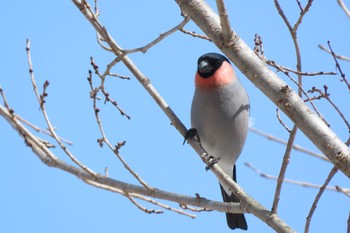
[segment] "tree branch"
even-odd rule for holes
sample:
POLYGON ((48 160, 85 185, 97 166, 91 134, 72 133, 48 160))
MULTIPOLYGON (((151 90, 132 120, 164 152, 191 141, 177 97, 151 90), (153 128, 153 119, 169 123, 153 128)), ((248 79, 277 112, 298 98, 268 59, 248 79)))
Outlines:
MULTIPOLYGON (((334 56, 339 59, 347 61, 350 61, 350 58, 345 56, 334 53, 334 56)), ((330 54, 332 54, 332 52, 324 46, 320 44, 318 46, 321 50, 325 51, 330 54)))
POLYGON ((321 197, 324 191, 335 174, 337 173, 338 169, 334 166, 330 172, 327 178, 317 194, 313 203, 311 207, 308 215, 306 219, 305 230, 304 228, 304 233, 308 233, 312 217, 315 210, 317 206, 317 204, 321 197))
MULTIPOLYGON (((314 188, 319 189, 323 186, 321 185, 320 185, 303 181, 294 180, 288 179, 284 179, 284 181, 283 182, 295 185, 310 188, 314 188)), ((276 180, 279 178, 277 177, 266 173, 258 169, 251 164, 252 163, 245 162, 244 164, 249 168, 251 169, 259 175, 264 178, 272 180, 276 180)), ((328 186, 324 189, 330 191, 334 191, 342 193, 348 197, 350 197, 350 189, 348 188, 342 188, 338 186, 328 186)))
MULTIPOLYGON (((16 114, 15 113, 16 118, 20 121, 29 126, 36 131, 39 132, 43 133, 51 137, 53 137, 51 133, 48 130, 42 129, 39 127, 28 121, 20 116, 16 114)), ((63 142, 69 145, 73 145, 73 142, 70 141, 66 139, 59 136, 57 137, 63 142)))
MULTIPOLYGON (((179 209, 175 209, 169 206, 163 204, 156 201, 151 198, 148 198, 142 195, 132 193, 128 193, 128 195, 130 198, 134 198, 134 197, 139 199, 153 204, 162 208, 176 212, 180 214, 182 214, 192 218, 195 218, 196 216, 192 214, 190 214, 179 209)), ((97 188, 105 189, 106 190, 120 194, 125 196, 125 193, 121 190, 108 186, 89 180, 84 180, 84 182, 97 188)), ((147 212, 146 210, 146 213, 154 213, 152 212, 147 212)))
MULTIPOLYGON (((105 133, 99 114, 99 110, 97 107, 97 101, 96 94, 95 94, 91 97, 93 101, 93 108, 95 115, 95 116, 102 138, 98 139, 99 142, 102 147, 103 143, 106 143, 109 148, 117 157, 129 173, 133 175, 136 180, 144 187, 149 190, 153 190, 153 188, 146 183, 127 163, 120 154, 119 151, 120 146, 113 146, 109 141, 105 133)), ((93 84, 92 86, 92 81, 91 72, 90 75, 88 79, 92 93, 94 91, 93 84)), ((129 193, 124 193, 126 197, 128 197, 135 205, 135 203, 131 197, 127 194, 129 193)), ((103 88, 100 90, 106 95, 103 88)), ((125 142, 122 144, 121 145, 125 144, 125 142)))
MULTIPOLYGON (((287 142, 270 134, 266 133, 255 128, 250 127, 249 129, 250 131, 260 135, 267 138, 268 139, 282 144, 287 145, 287 142)), ((294 144, 293 147, 293 149, 307 154, 311 155, 315 157, 323 160, 329 162, 329 160, 325 157, 324 156, 309 150, 302 147, 298 145, 294 144)))
POLYGON ((202 35, 192 31, 192 32, 187 30, 183 28, 179 30, 185 34, 190 35, 194 37, 210 41, 211 43, 211 39, 206 36, 207 35, 202 35))
POLYGON ((123 51, 127 54, 138 52, 146 53, 148 50, 148 49, 152 47, 158 43, 166 37, 173 33, 177 31, 182 31, 184 27, 190 20, 190 18, 186 16, 184 16, 184 18, 182 22, 168 31, 159 35, 160 36, 145 46, 139 48, 127 50, 123 51))
POLYGON ((331 45, 330 41, 327 41, 328 47, 329 45, 329 49, 331 52, 331 54, 334 59, 336 66, 340 73, 342 79, 340 80, 345 83, 349 91, 350 91, 350 84, 346 78, 346 76, 344 72, 343 74, 340 64, 338 62, 336 55, 333 50, 331 46, 331 45))
POLYGON ((283 182, 285 178, 285 174, 287 170, 287 166, 289 165, 290 155, 292 150, 292 146, 296 137, 297 129, 296 125, 294 125, 292 130, 291 130, 290 134, 285 151, 279 174, 277 180, 277 181, 273 203, 271 210, 273 213, 277 213, 280 196, 282 189, 283 182))
POLYGON ((97 174, 94 172, 89 168, 83 164, 72 154, 62 142, 56 133, 50 121, 47 113, 46 113, 44 96, 45 98, 47 95, 46 90, 49 84, 47 80, 44 84, 44 94, 40 95, 38 90, 35 78, 31 59, 30 47, 30 43, 29 39, 27 39, 26 44, 27 57, 28 61, 29 69, 30 76, 34 91, 40 106, 41 112, 42 112, 47 125, 51 135, 56 141, 60 147, 67 155, 72 161, 87 172, 94 176, 97 174))
POLYGON ((305 15, 309 10, 313 2, 313 0, 308 0, 308 2, 304 9, 303 8, 298 19, 293 28, 293 30, 295 33, 298 29, 303 19, 303 18, 305 15))
POLYGON ((298 75, 307 76, 311 76, 328 75, 336 75, 336 73, 334 72, 326 72, 322 71, 316 72, 305 72, 297 71, 287 67, 285 67, 276 63, 276 62, 271 60, 267 60, 266 63, 271 66, 281 71, 284 71, 291 72, 298 75))

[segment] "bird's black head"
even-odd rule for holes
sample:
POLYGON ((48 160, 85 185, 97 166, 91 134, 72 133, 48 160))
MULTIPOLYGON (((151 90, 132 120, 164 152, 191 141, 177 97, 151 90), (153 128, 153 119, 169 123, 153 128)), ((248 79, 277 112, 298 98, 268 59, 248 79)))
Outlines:
POLYGON ((211 76, 215 73, 215 71, 219 69, 224 61, 230 62, 226 57, 220 54, 216 53, 208 53, 199 57, 197 64, 198 64, 197 71, 200 76, 204 78, 207 78, 211 76))

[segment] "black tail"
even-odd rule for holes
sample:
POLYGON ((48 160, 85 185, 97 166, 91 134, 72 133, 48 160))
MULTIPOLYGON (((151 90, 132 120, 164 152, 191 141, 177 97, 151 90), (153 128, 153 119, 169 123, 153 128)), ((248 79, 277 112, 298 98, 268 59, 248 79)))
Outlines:
MULTIPOLYGON (((227 225, 228 225, 230 229, 234 229, 238 228, 243 230, 247 230, 247 223, 245 219, 244 214, 240 214, 226 213, 227 225)), ((224 202, 239 202, 239 201, 236 196, 232 193, 230 197, 225 191, 221 185, 220 186, 224 202)), ((233 174, 233 180, 236 181, 236 169, 234 165, 233 174)))

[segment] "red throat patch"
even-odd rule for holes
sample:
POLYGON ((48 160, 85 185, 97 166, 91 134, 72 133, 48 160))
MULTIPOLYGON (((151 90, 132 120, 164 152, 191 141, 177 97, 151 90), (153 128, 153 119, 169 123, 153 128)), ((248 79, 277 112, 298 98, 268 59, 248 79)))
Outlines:
POLYGON ((202 89, 212 89, 232 83, 236 75, 231 64, 226 61, 224 61, 219 69, 211 76, 207 78, 201 78, 197 71, 195 78, 195 86, 202 89))

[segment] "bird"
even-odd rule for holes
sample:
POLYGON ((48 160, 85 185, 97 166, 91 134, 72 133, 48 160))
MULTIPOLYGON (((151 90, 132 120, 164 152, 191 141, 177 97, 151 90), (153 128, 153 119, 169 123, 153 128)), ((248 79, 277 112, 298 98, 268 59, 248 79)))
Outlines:
MULTIPOLYGON (((218 164, 223 170, 227 174, 236 182, 236 168, 235 164, 242 150, 246 140, 249 123, 250 102, 246 91, 237 76, 229 60, 223 55, 216 53, 207 53, 199 57, 197 64, 197 71, 195 75, 195 90, 192 102, 191 111, 191 129, 195 129, 201 144, 208 154, 216 158, 218 164)), ((248 228, 244 214, 240 214, 226 213, 227 226, 231 229, 240 229, 247 230, 248 228)), ((240 202, 235 195, 229 188, 219 183, 224 202, 240 202)))

